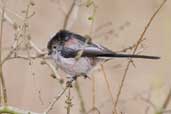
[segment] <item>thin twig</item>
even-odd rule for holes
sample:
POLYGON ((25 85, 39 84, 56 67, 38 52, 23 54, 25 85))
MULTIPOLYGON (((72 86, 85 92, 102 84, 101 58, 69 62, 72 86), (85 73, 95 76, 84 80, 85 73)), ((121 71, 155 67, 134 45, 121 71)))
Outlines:
MULTIPOLYGON (((142 40, 143 42, 144 36, 146 32, 150 26, 152 22, 160 10, 166 2, 168 0, 164 0, 162 3, 152 16, 149 21, 145 27, 144 31, 141 33, 140 38, 139 38, 135 47, 133 51, 133 54, 135 54, 138 48, 141 43, 142 40)), ((130 59, 127 64, 126 68, 123 75, 120 86, 119 85, 119 90, 116 97, 115 106, 115 111, 119 100, 120 95, 125 81, 127 74, 128 71, 131 63, 130 59)))
MULTIPOLYGON (((12 49, 2 61, 2 64, 9 60, 13 58, 21 58, 25 60, 35 59, 39 58, 43 60, 46 65, 52 70, 57 78, 57 79, 61 80, 60 76, 59 76, 55 67, 47 60, 46 61, 46 56, 44 56, 48 53, 45 53, 34 44, 31 40, 28 33, 27 35, 26 33, 28 29, 25 27, 29 27, 27 25, 27 19, 31 18, 30 17, 28 13, 29 11, 30 5, 28 5, 25 14, 26 12, 25 19, 22 21, 24 21, 22 25, 20 26, 22 27, 17 27, 17 29, 15 29, 17 32, 15 36, 15 40, 12 46, 12 49), (26 42, 29 46, 30 47, 36 51, 37 53, 37 55, 30 56, 30 52, 28 56, 18 56, 12 57, 16 51, 24 41, 25 39, 26 41, 26 42), (22 39, 21 40, 21 41, 18 40, 22 39)), ((61 97, 63 93, 61 91, 61 96, 56 97, 56 100, 55 98, 47 109, 45 113, 49 112, 54 105, 57 100, 61 97)), ((6 13, 6 17, 5 19, 11 23, 11 21, 13 25, 15 22, 10 20, 12 20, 6 13)), ((65 88, 63 92, 67 91, 65 90, 65 88)), ((28 46, 27 49, 28 51, 28 46)))
POLYGON ((40 49, 30 40, 29 39, 29 43, 32 48, 40 55, 43 55, 48 53, 45 53, 40 49))
MULTIPOLYGON (((5 11, 4 13, 4 18, 8 23, 14 27, 16 24, 13 20, 12 21, 10 17, 8 17, 8 16, 5 11)), ((0 12, 2 15, 3 10, 2 12, 2 8, 0 8, 0 12)), ((6 10, 7 12, 7 9, 6 10)))
MULTIPOLYGON (((5 15, 6 15, 6 13, 7 13, 14 16, 18 19, 22 21, 24 20, 24 17, 18 14, 11 9, 7 8, 6 7, 6 12, 5 15)), ((10 21, 11 20, 12 23, 9 22, 11 21, 8 22, 11 24, 13 23, 14 25, 13 21, 14 23, 14 21, 9 18, 10 21)), ((0 6, 1 9, 3 7, 1 6, 0 6)), ((8 19, 8 16, 7 17, 8 19)), ((6 17, 6 16, 5 16, 5 17, 6 17)))
MULTIPOLYGON (((89 35, 88 35, 85 43, 86 43, 85 45, 84 43, 84 47, 88 42, 92 41, 91 40, 91 37, 90 37, 92 34, 94 30, 94 26, 96 13, 96 6, 93 0, 91 2, 91 3, 87 1, 86 6, 88 7, 92 6, 90 5, 93 4, 93 15, 92 16, 88 18, 91 22, 90 27, 89 35)), ((92 108, 93 110, 88 111, 87 114, 94 110, 97 110, 98 113, 98 109, 96 107, 96 90, 95 83, 96 85, 96 80, 95 76, 92 76, 92 108)), ((82 52, 83 54, 83 51, 82 52)), ((100 114, 100 111, 99 112, 100 114)))
POLYGON ((86 112, 84 101, 81 93, 80 86, 78 82, 78 80, 76 80, 75 85, 76 91, 80 100, 81 112, 83 114, 87 113, 86 112))
POLYGON ((44 114, 48 114, 53 108, 55 104, 62 96, 66 91, 68 88, 69 87, 66 87, 60 92, 59 93, 53 100, 49 105, 47 108, 46 110, 45 108, 44 114))
POLYGON ((67 104, 66 109, 67 110, 67 114, 70 114, 72 105, 72 101, 70 88, 69 87, 68 94, 67 98, 65 102, 67 104))
POLYGON ((3 100, 0 101, 4 101, 3 102, 6 107, 7 103, 7 95, 5 81, 3 75, 3 73, 2 66, 3 68, 2 64, 2 60, 1 62, 2 56, 2 49, 1 51, 2 47, 3 31, 4 21, 5 8, 5 4, 3 4, 2 13, 1 18, 0 33, 0 80, 1 84, 2 94, 3 100))
POLYGON ((69 10, 69 11, 66 16, 64 20, 63 30, 64 29, 70 29, 74 23, 78 16, 80 5, 80 0, 73 0, 73 2, 70 9, 69 10))
POLYGON ((143 101, 150 105, 155 111, 157 108, 155 105, 156 104, 152 104, 154 103, 149 99, 151 98, 145 98, 141 96, 139 98, 143 101))
MULTIPOLYGON (((54 64, 53 66, 49 61, 44 58, 42 58, 44 64, 46 64, 53 72, 56 78, 61 82, 62 82, 62 78, 59 76, 57 71, 55 67, 54 68, 54 64)), ((31 46, 38 54, 39 55, 44 55, 47 53, 43 52, 41 51, 43 50, 39 49, 31 40, 29 42, 31 46)))
MULTIPOLYGON (((10 59, 11 55, 13 55, 20 46, 24 41, 25 40, 27 40, 28 42, 29 37, 27 33, 28 31, 28 24, 27 24, 30 8, 31 4, 29 1, 29 5, 28 3, 27 7, 25 11, 25 15, 22 26, 20 27, 22 28, 17 28, 17 32, 15 36, 15 41, 12 46, 12 49, 6 57, 2 60, 2 64, 8 60, 9 57, 10 59), (21 40, 19 43, 20 38, 21 40)), ((11 20, 13 20, 9 18, 9 16, 6 16, 11 20)))
POLYGON ((169 90, 169 93, 168 93, 164 102, 160 110, 155 113, 157 114, 163 114, 167 108, 171 100, 171 87, 169 90))
MULTIPOLYGON (((92 16, 88 18, 91 22, 90 29, 90 34, 89 32, 90 36, 92 34, 94 30, 93 31, 94 27, 95 19, 97 6, 96 5, 94 1, 92 1, 93 8, 93 12, 92 16)), ((92 5, 89 6, 87 3, 87 7, 90 7, 92 5)))
POLYGON ((169 103, 171 100, 171 89, 170 87, 169 91, 168 95, 167 95, 165 100, 162 106, 162 109, 166 109, 169 104, 169 103))
POLYGON ((110 96, 111 97, 113 106, 114 106, 115 102, 113 97, 112 90, 110 86, 109 81, 107 78, 106 71, 105 73, 104 67, 101 63, 101 67, 103 74, 103 75, 105 79, 106 85, 107 83, 107 88, 109 92, 110 96))
POLYGON ((53 63, 48 62, 50 61, 44 60, 45 64, 52 70, 56 78, 60 83, 61 85, 63 81, 63 80, 59 74, 58 73, 55 67, 53 67, 55 66, 51 64, 53 63))
POLYGON ((95 111, 99 114, 100 114, 100 110, 96 107, 93 107, 93 108, 89 110, 86 114, 88 114, 94 111, 95 111))
POLYGON ((92 106, 93 108, 96 107, 96 79, 94 75, 92 77, 92 106))

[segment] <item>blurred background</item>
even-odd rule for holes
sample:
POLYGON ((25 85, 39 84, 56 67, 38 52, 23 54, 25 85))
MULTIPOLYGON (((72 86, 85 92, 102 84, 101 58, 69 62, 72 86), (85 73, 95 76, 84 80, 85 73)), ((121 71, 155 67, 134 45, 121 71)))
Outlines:
MULTIPOLYGON (((136 67, 131 65, 126 78, 118 104, 118 111, 124 114, 145 114, 147 110, 149 114, 153 114, 162 107, 171 87, 171 51, 171 12, 171 1, 168 0, 164 6, 159 12, 153 21, 145 35, 146 40, 143 41, 137 52, 142 52, 139 54, 160 56, 161 60, 148 60, 138 59, 134 60, 136 67), (151 105, 151 104, 155 105, 156 109, 151 105)), ((85 3, 93 1, 91 0, 82 0, 77 19, 74 22, 70 30, 70 31, 85 35, 89 34, 92 38, 92 40, 105 46, 114 51, 118 51, 131 46, 136 43, 144 29, 150 18, 164 0, 94 0, 93 3, 96 7, 96 12, 94 9, 94 5, 90 4, 90 6, 86 7, 85 3)), ((13 106, 37 112, 42 112, 47 107, 49 103, 62 89, 58 81, 50 77, 52 71, 45 65, 40 64, 40 59, 32 60, 31 62, 20 59, 14 59, 6 62, 3 66, 3 72, 6 82, 9 104, 13 106)), ((50 39, 52 35, 62 29, 65 17, 65 15, 69 10, 73 1, 71 0, 33 0, 35 6, 31 6, 29 14, 35 14, 27 20, 29 27, 28 32, 31 36, 31 40, 41 49, 46 49, 47 43, 50 39)), ((97 107, 101 114, 112 114, 113 108, 112 100, 100 66, 97 66, 97 69, 92 74, 91 79, 87 79, 79 78, 78 81, 84 104, 86 111, 89 111, 93 106, 93 75, 95 78, 95 106, 97 107)), ((114 59, 103 64, 109 83, 113 95, 113 99, 116 100, 116 96, 128 61, 128 59, 114 59)), ((28 7, 29 0, 6 0, 6 8, 8 16, 19 25, 23 23, 24 14, 23 11, 28 7)), ((4 22, 2 50, 3 58, 7 55, 14 41, 15 31, 8 22, 4 22)), ((74 86, 71 90, 72 105, 71 114, 81 114, 80 100, 74 86)), ((65 106, 66 94, 64 94, 56 104, 51 113, 65 114, 66 112, 65 106)), ((59 75, 65 77, 65 74, 59 70, 59 75)), ((167 107, 168 110, 171 109, 171 102, 167 107)), ((94 111, 89 114, 95 114, 98 112, 94 111)), ((20 51, 25 51, 21 47, 20 51)), ((129 50, 128 53, 133 52, 129 50)), ((1 9, 2 7, 2 1, 1 3, 1 9)))

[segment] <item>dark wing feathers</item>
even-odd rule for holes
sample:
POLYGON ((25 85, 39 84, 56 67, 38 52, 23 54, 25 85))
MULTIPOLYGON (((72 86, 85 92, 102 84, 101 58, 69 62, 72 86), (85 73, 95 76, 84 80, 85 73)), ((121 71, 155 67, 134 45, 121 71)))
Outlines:
MULTIPOLYGON (((161 57, 153 56, 140 55, 124 54, 119 54, 112 52, 103 52, 99 50, 85 49, 84 49, 82 54, 81 57, 108 57, 123 58, 136 58, 151 59, 158 59, 161 57)), ((76 50, 69 48, 64 48, 62 52, 61 51, 62 56, 64 56, 66 58, 72 58, 76 57, 79 51, 81 51, 81 49, 77 50, 76 50)))

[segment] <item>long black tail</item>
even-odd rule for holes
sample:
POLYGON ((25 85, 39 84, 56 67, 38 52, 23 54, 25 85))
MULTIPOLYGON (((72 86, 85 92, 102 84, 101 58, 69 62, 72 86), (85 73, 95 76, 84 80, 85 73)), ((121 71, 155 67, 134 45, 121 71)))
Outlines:
POLYGON ((144 55, 140 55, 126 54, 101 54, 96 56, 103 57, 109 57, 122 58, 136 58, 149 59, 160 59, 160 57, 156 56, 150 56, 144 55))
MULTIPOLYGON (((135 58, 150 59, 160 59, 160 57, 156 56, 141 55, 127 54, 121 54, 110 51, 111 52, 106 52, 94 50, 83 50, 83 53, 79 56, 82 57, 107 57, 111 58, 109 57, 114 58, 135 58)), ((63 57, 68 58, 72 58, 76 57, 81 50, 76 50, 69 48, 64 48, 62 52, 61 53, 63 57)))

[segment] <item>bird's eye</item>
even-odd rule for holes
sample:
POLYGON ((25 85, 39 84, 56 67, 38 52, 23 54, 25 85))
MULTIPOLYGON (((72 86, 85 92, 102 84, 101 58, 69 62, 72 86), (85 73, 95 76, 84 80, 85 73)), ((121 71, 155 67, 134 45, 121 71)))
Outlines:
POLYGON ((58 47, 56 46, 52 46, 53 49, 56 49, 58 47))

